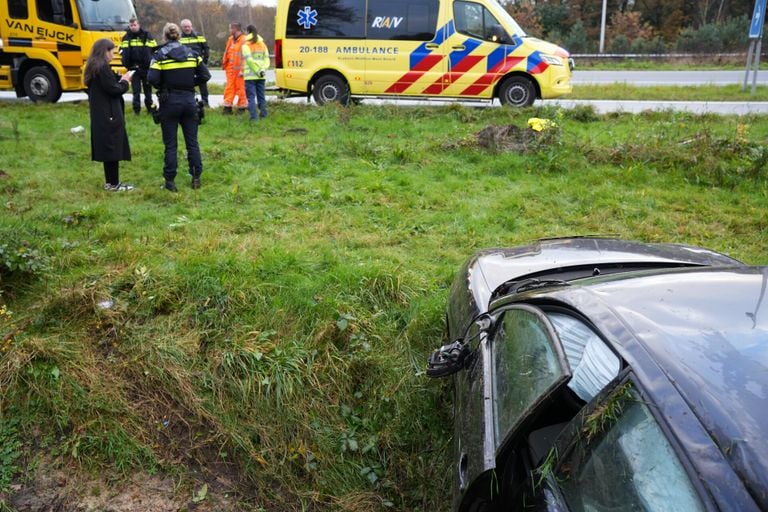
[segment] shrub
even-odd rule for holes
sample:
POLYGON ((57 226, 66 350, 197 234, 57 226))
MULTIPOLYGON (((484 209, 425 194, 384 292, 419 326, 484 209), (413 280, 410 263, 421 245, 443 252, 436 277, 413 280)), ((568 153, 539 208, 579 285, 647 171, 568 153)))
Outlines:
POLYGON ((724 50, 729 51, 744 51, 748 43, 748 33, 746 29, 749 25, 750 21, 746 16, 740 16, 728 20, 722 24, 717 26, 718 33, 724 50))
POLYGON ((630 42, 627 36, 620 34, 613 38, 609 47, 609 52, 617 54, 624 54, 629 53, 630 49, 630 42))
POLYGON ((630 52, 638 54, 663 54, 667 52, 666 44, 661 37, 657 36, 649 40, 644 38, 635 39, 632 43, 630 52))
POLYGON ((691 28, 684 29, 677 40, 676 47, 678 51, 696 53, 718 53, 723 50, 724 45, 717 25, 711 24, 700 26, 698 30, 691 28))
POLYGON ((41 251, 33 243, 19 235, 16 231, 7 230, 0 230, 0 262, 0 279, 3 275, 20 274, 38 274, 45 270, 47 263, 47 259, 41 251))
POLYGON ((588 53, 589 51, 594 49, 594 43, 590 43, 587 37, 583 23, 581 21, 577 21, 571 28, 564 40, 564 44, 565 48, 572 53, 588 53))
POLYGON ((544 36, 549 38, 554 33, 561 34, 566 33, 570 25, 569 9, 567 4, 563 4, 545 3, 537 2, 535 8, 536 13, 539 17, 540 23, 544 36))

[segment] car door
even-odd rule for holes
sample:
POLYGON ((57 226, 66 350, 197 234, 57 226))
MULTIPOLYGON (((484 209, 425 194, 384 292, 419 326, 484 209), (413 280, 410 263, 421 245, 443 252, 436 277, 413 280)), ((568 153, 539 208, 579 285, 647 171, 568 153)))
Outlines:
POLYGON ((454 509, 459 509, 465 500, 472 500, 477 488, 486 486, 484 479, 495 467, 497 450, 504 440, 537 406, 570 379, 571 374, 566 357, 551 322, 541 310, 527 305, 511 305, 494 314, 492 326, 485 331, 476 327, 468 333, 480 341, 466 370, 458 374, 456 382, 457 426, 454 444, 455 477, 454 482, 454 509))
POLYGON ((497 81, 517 65, 523 63, 525 57, 514 55, 513 52, 522 45, 522 40, 515 34, 509 34, 493 13, 481 3, 464 0, 457 0, 452 3, 455 29, 448 41, 448 74, 444 84, 444 94, 451 96, 467 96, 481 98, 491 98, 497 81))

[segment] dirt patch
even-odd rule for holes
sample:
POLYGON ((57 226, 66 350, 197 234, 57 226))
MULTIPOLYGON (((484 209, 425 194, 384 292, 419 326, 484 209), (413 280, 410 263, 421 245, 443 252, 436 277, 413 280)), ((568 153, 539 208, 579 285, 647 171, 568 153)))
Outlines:
POLYGON ((543 132, 538 132, 528 128, 522 129, 514 125, 504 125, 502 126, 489 126, 480 131, 475 134, 478 145, 496 151, 508 151, 525 152, 533 145, 539 142, 543 132))
POLYGON ((181 511, 214 512, 236 512, 242 510, 237 503, 237 498, 226 492, 226 485, 215 481, 208 483, 200 481, 185 485, 181 485, 169 476, 151 475, 144 472, 137 473, 127 479, 112 481, 106 478, 84 478, 70 471, 45 469, 42 463, 26 483, 11 485, 10 493, 0 494, 0 505, 4 504, 18 512, 174 512, 181 511))

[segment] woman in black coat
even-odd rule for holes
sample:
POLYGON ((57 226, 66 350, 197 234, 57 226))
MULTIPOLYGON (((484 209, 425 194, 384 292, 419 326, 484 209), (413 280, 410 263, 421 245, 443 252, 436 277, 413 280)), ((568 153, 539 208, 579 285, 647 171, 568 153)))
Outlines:
POLYGON ((119 182, 119 160, 131 161, 131 154, 125 124, 123 95, 128 90, 132 72, 130 71, 118 78, 109 65, 114 56, 115 46, 110 39, 99 39, 94 44, 84 70, 84 82, 88 89, 91 127, 91 144, 92 160, 103 162, 105 178, 104 189, 110 191, 123 191, 132 190, 133 186, 119 182))

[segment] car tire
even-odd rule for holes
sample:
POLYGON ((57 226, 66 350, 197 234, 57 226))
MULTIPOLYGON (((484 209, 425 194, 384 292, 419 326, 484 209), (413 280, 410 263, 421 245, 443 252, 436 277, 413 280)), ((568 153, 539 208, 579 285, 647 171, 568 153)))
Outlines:
POLYGON ((343 79, 336 75, 330 74, 326 74, 317 79, 313 88, 313 98, 318 105, 322 105, 335 102, 339 103, 345 106, 349 103, 350 97, 350 93, 348 85, 343 79))
POLYGON ((53 103, 57 101, 61 96, 62 91, 57 78, 53 72, 47 67, 43 66, 36 66, 28 70, 24 76, 24 91, 29 98, 34 102, 46 102, 53 103))
POLYGON ((498 95, 499 99, 503 105, 508 105, 516 107, 527 107, 534 103, 536 96, 536 91, 534 85, 530 79, 522 76, 513 76, 506 79, 500 86, 498 95))

